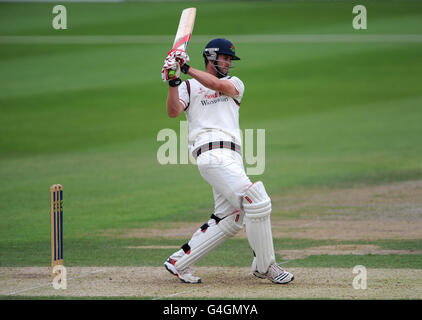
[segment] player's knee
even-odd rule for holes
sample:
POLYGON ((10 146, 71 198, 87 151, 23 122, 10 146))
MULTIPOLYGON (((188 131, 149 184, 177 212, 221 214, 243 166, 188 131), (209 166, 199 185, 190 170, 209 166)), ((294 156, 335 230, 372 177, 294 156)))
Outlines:
POLYGON ((245 193, 242 202, 245 214, 248 218, 255 219, 263 218, 271 214, 271 200, 268 195, 262 182, 258 181, 250 186, 245 193))
POLYGON ((240 210, 236 210, 238 211, 234 212, 220 221, 218 224, 219 228, 229 237, 233 236, 242 229, 243 225, 243 212, 240 210))

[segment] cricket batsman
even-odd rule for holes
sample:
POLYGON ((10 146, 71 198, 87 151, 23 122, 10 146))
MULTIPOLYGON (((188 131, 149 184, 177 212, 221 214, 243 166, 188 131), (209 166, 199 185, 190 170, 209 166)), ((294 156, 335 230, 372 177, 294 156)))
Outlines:
POLYGON ((240 60, 235 53, 235 46, 227 39, 214 39, 207 44, 203 52, 205 72, 188 66, 189 57, 184 50, 173 49, 168 53, 161 72, 163 81, 168 83, 167 111, 169 116, 174 118, 184 112, 188 121, 189 135, 189 149, 196 161, 200 174, 212 187, 214 199, 214 211, 209 220, 200 227, 186 244, 182 245, 181 249, 173 253, 164 264, 166 269, 185 283, 200 283, 201 279, 193 275, 190 267, 227 239, 233 236, 245 226, 248 241, 253 251, 252 273, 257 277, 267 279, 277 284, 287 284, 295 278, 292 274, 284 270, 276 263, 270 219, 271 209, 271 201, 262 182, 258 181, 253 184, 245 172, 241 152, 241 137, 239 125, 239 110, 244 92, 244 84, 238 77, 228 75, 233 60, 240 60), (180 78, 181 71, 192 78, 182 82, 180 78))

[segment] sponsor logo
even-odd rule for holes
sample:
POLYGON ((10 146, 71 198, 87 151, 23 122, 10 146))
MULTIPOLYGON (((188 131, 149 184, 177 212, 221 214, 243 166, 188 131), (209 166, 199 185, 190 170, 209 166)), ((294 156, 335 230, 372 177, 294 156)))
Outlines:
POLYGON ((226 102, 228 101, 228 97, 227 96, 223 96, 212 100, 201 100, 201 104, 204 106, 206 106, 216 104, 220 102, 226 102))
POLYGON ((207 94, 204 95, 206 99, 213 99, 218 98, 220 94, 217 92, 215 92, 215 93, 207 95, 207 94))

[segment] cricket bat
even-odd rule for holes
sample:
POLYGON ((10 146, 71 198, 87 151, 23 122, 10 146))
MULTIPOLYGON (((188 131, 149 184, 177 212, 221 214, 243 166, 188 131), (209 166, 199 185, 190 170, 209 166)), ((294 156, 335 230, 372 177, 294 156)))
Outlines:
MULTIPOLYGON (((196 8, 188 8, 183 10, 181 16, 172 49, 178 49, 186 51, 189 42, 192 34, 196 15, 196 8)), ((168 73, 170 77, 174 77, 176 71, 172 70, 168 73)))

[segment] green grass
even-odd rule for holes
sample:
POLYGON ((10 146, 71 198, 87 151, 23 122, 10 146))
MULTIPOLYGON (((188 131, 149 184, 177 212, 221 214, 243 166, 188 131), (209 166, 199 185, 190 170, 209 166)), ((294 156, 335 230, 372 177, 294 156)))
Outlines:
MULTIPOLYGON (((281 33, 302 34, 337 33, 353 33, 352 24, 352 7, 357 4, 366 5, 368 12, 368 30, 372 33, 403 33, 416 34, 421 33, 422 29, 419 18, 421 6, 416 0, 401 1, 365 0, 358 2, 321 0, 320 1, 230 1, 173 2, 143 3, 117 3, 95 4, 66 3, 68 18, 68 29, 62 32, 74 35, 98 34, 109 35, 132 34, 145 34, 168 35, 177 27, 180 12, 184 8, 194 6, 198 8, 195 35, 236 34, 277 34, 281 33), (216 16, 224 23, 215 23, 216 16), (233 31, 228 32, 228 24, 233 31)), ((25 35, 29 34, 46 35, 54 35, 58 33, 51 26, 53 16, 51 4, 32 4, 29 11, 27 4, 2 5, 3 9, 0 14, 0 29, 4 35, 25 35)))
MULTIPOLYGON (((153 251, 121 249, 126 245, 142 245, 146 240, 123 240, 91 236, 109 230, 149 227, 164 221, 205 221, 213 211, 212 191, 193 165, 162 166, 156 161, 158 131, 164 128, 179 130, 179 121, 167 117, 165 107, 167 88, 160 78, 161 65, 170 44, 115 44, 107 45, 13 44, 0 42, 0 266, 49 265, 49 186, 55 183, 63 183, 65 190, 65 257, 67 265, 160 265, 171 249, 153 251)), ((264 175, 250 178, 263 180, 270 195, 316 186, 350 186, 357 183, 374 184, 422 178, 422 92, 420 85, 422 43, 235 43, 235 44, 237 53, 242 59, 236 66, 236 73, 245 83, 246 89, 241 108, 241 128, 266 128, 266 166, 264 175)), ((352 30, 352 3, 345 1, 272 1, 268 2, 195 2, 198 12, 193 38, 201 36, 256 34, 422 34, 422 4, 416 1, 362 1, 368 8, 368 31, 352 30)), ((193 3, 161 3, 67 4, 69 29, 64 31, 52 30, 52 4, 0 4, 0 36, 39 35, 132 35, 149 34, 173 36, 181 9, 193 3)), ((230 240, 199 265, 249 265, 251 254, 246 241, 230 240)), ((377 256, 366 257, 369 266, 388 266, 403 267, 407 265, 417 268, 419 255, 399 257, 377 256)), ((293 262, 297 265, 349 265, 357 257, 319 256, 293 262)), ((194 40, 189 47, 192 66, 202 68, 201 51, 205 44, 194 40)), ((292 249, 312 244, 292 239, 292 249)), ((393 242, 398 247, 415 246, 413 241, 393 242)), ((290 244, 286 239, 276 239, 277 246, 290 244)), ((179 246, 179 241, 168 241, 179 246)))
MULTIPOLYGON (((176 249, 168 248, 158 249, 127 248, 129 247, 150 246, 179 246, 189 239, 119 239, 107 237, 87 237, 82 239, 65 239, 66 247, 66 266, 160 266, 176 249)), ((279 255, 277 261, 284 263, 288 266, 341 267, 352 267, 359 264, 374 268, 413 268, 420 269, 422 265, 422 255, 407 254, 393 255, 367 254, 369 255, 315 255, 302 259, 289 260, 279 255)), ((1 253, 0 266, 49 266, 50 243, 46 240, 32 243, 23 243, 5 242, 0 245, 1 253), (39 253, 34 256, 34 251, 39 253)), ((347 244, 353 244, 357 245, 368 244, 377 245, 381 249, 420 251, 421 247, 421 240, 388 240, 366 241, 341 241, 297 239, 285 239, 277 238, 274 242, 275 250, 303 249, 320 246, 347 244)), ((249 266, 252 258, 252 252, 246 239, 231 239, 226 241, 196 265, 201 266, 249 266)))

